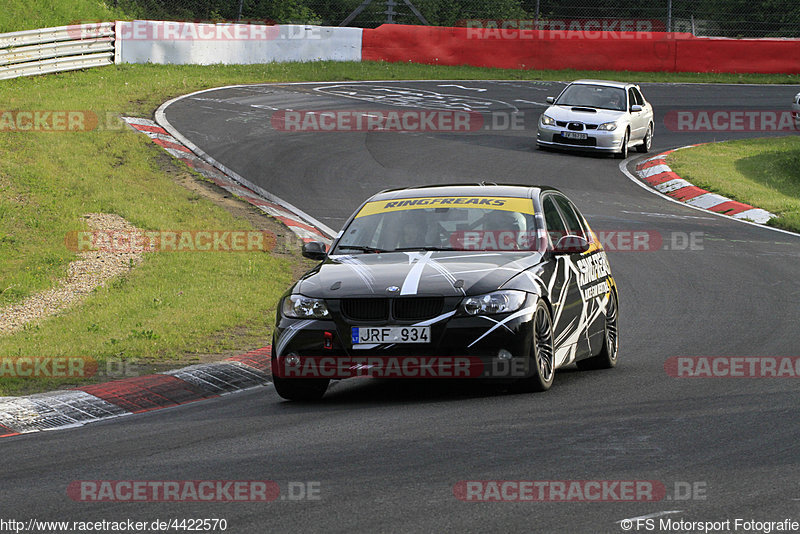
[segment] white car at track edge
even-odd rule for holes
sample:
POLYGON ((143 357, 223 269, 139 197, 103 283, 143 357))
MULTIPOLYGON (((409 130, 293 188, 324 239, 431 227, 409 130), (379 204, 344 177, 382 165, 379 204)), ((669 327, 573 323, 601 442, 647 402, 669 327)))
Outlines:
POLYGON ((547 102, 551 104, 539 118, 537 133, 537 147, 542 148, 552 148, 609 152, 626 159, 629 147, 634 147, 640 152, 646 153, 651 149, 654 130, 653 106, 645 99, 639 86, 631 83, 600 80, 578 80, 569 84, 557 98, 548 97, 547 102))

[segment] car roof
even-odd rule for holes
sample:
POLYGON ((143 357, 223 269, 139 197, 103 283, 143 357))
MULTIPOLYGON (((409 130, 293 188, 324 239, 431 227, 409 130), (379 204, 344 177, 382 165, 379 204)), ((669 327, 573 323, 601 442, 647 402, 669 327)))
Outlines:
POLYGON ((544 190, 555 190, 551 187, 517 184, 500 184, 484 182, 485 183, 465 183, 419 186, 386 190, 380 192, 369 199, 371 201, 389 200, 403 198, 454 196, 484 196, 530 198, 544 190))
POLYGON ((584 79, 571 82, 571 84, 599 85, 620 88, 625 88, 637 85, 632 83, 626 82, 612 81, 606 80, 584 79))

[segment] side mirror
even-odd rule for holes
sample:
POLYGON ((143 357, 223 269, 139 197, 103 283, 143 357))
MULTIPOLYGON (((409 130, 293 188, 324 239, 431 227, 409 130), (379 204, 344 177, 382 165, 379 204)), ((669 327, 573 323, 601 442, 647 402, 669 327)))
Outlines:
POLYGON ((549 97, 546 97, 546 101, 548 104, 552 104, 555 102, 555 98, 551 96, 547 96, 549 97))
POLYGON ((302 251, 302 255, 307 258, 314 260, 324 260, 327 255, 327 249, 326 245, 322 242, 318 241, 311 241, 303 244, 302 251))
POLYGON ((557 255, 572 254, 579 254, 588 251, 590 244, 585 238, 575 235, 567 235, 560 238, 553 250, 553 253, 557 255))
POLYGON ((640 112, 644 109, 643 108, 641 105, 635 104, 630 107, 631 112, 640 112))

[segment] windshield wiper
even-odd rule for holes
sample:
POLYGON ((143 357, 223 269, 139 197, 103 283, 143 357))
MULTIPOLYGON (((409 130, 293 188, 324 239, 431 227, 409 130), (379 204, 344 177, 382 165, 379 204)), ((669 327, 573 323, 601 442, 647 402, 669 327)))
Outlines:
POLYGON ((340 245, 336 247, 338 250, 343 249, 354 250, 363 252, 368 253, 379 253, 388 252, 385 250, 373 247, 354 245, 340 245))

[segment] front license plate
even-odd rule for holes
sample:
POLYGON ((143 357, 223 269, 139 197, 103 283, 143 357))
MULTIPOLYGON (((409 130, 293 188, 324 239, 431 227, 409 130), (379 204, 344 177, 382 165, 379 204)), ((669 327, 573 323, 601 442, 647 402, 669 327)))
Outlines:
POLYGON ((563 131, 561 135, 565 138, 574 139, 585 139, 589 138, 587 133, 577 132, 563 131))
POLYGON ((365 344, 400 343, 430 343, 430 327, 421 327, 409 326, 407 327, 352 327, 352 342, 354 346, 365 344))

